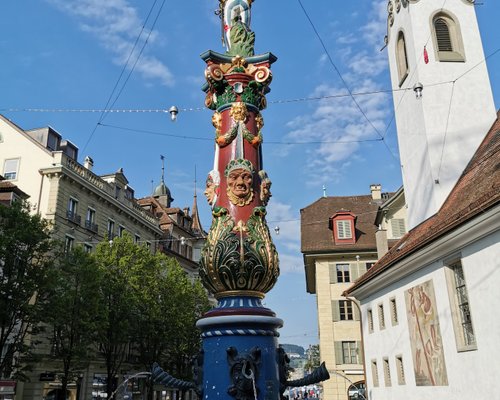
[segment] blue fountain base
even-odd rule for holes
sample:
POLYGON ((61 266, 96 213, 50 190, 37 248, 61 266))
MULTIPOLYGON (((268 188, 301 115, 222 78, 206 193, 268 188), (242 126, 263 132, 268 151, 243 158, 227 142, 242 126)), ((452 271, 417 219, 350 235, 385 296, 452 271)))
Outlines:
POLYGON ((203 343, 203 399, 214 400, 280 400, 280 384, 278 364, 278 328, 282 327, 283 321, 275 316, 274 312, 264 307, 259 298, 245 297, 229 297, 220 299, 217 307, 210 311, 196 323, 201 332, 203 343))

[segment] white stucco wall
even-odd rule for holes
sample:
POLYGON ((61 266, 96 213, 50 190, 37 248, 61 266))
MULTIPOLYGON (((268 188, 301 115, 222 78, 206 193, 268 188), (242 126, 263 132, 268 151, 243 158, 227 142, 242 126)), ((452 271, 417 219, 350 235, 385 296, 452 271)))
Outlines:
POLYGON ((491 379, 500 368, 500 346, 498 346, 498 335, 500 331, 500 320, 495 317, 495 311, 500 309, 500 297, 497 292, 500 285, 499 263, 500 245, 500 228, 497 219, 495 232, 472 243, 457 249, 442 247, 443 255, 420 270, 377 292, 362 300, 363 326, 368 328, 367 310, 372 308, 374 323, 374 332, 370 333, 364 328, 365 351, 370 399, 377 400, 386 400, 408 398, 415 400, 429 400, 442 399, 464 400, 488 398, 495 398, 497 392, 491 379), (448 382, 447 386, 416 386, 405 300, 405 291, 430 279, 433 283, 448 382), (443 260, 460 253, 466 282, 475 336, 478 349, 469 351, 458 351, 450 306, 448 287, 443 260), (399 386, 397 380, 395 356, 403 356, 406 384, 399 386), (389 302, 391 298, 396 298, 399 320, 398 325, 392 327, 390 319, 389 302), (389 360, 392 380, 392 387, 385 387, 382 361, 386 356, 389 360), (386 329, 380 330, 378 326, 378 306, 381 302, 384 306, 386 321, 386 329), (376 360, 378 365, 379 387, 374 387, 371 371, 371 360, 376 360))
POLYGON ((403 178, 408 208, 410 229, 436 212, 442 204, 475 151, 496 118, 495 108, 479 30, 473 5, 463 0, 448 0, 443 11, 455 17, 459 24, 465 52, 465 62, 438 62, 431 32, 432 17, 441 9, 442 2, 421 0, 400 8, 399 14, 394 10, 395 22, 389 32, 388 54, 391 73, 392 86, 394 90, 409 89, 393 93, 403 178), (400 30, 405 36, 409 67, 409 75, 400 87, 397 69, 395 44, 400 30), (412 87, 418 82, 423 84, 423 97, 417 101, 412 87), (423 54, 425 45, 429 55, 429 63, 425 65, 423 54))
POLYGON ((0 117, 0 130, 3 140, 0 144, 0 174, 4 174, 4 163, 6 159, 20 158, 19 167, 17 179, 11 181, 31 197, 28 200, 32 206, 40 206, 41 211, 46 209, 48 199, 46 195, 41 200, 44 206, 38 204, 42 178, 42 175, 38 172, 42 168, 51 165, 53 158, 51 152, 41 147, 33 140, 29 138, 3 119, 0 117))

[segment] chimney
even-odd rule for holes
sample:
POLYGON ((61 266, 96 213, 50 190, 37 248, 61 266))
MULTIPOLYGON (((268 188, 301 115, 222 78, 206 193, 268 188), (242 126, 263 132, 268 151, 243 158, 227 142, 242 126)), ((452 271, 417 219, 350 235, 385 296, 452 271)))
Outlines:
POLYGON ((379 184, 371 184, 370 187, 372 198, 374 200, 381 200, 381 185, 379 184))
POLYGON ((379 259, 383 257, 388 251, 388 246, 387 231, 383 229, 379 226, 379 228, 376 232, 375 236, 376 238, 377 254, 377 258, 379 259))
POLYGON ((190 210, 190 208, 189 207, 185 207, 183 210, 183 211, 185 215, 185 216, 189 216, 190 210))
POLYGON ((93 160, 90 156, 86 156, 84 162, 84 167, 89 170, 92 171, 93 166, 94 164, 93 160))

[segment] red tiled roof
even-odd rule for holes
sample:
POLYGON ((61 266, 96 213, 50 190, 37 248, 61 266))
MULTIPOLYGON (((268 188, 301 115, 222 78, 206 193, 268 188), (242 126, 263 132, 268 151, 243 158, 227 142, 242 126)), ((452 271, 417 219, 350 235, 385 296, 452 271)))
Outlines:
POLYGON ((401 260, 420 249, 478 215, 496 205, 500 202, 500 110, 497 119, 472 158, 441 208, 437 213, 414 228, 409 232, 383 257, 366 273, 359 278, 346 292, 348 293, 370 281, 374 277, 382 273, 401 260))
POLYGON ((25 199, 26 199, 30 196, 24 192, 20 189, 16 185, 9 181, 4 180, 0 180, 0 192, 9 192, 9 193, 13 192, 19 196, 25 199))
POLYGON ((371 195, 362 195, 360 196, 345 196, 323 197, 305 208, 301 209, 301 249, 302 253, 315 253, 328 251, 371 250, 376 251, 376 241, 375 237, 376 227, 374 223, 375 218, 378 208, 383 201, 379 201, 373 200, 371 195), (341 211, 350 211, 356 215, 356 244, 335 244, 333 240, 333 233, 329 228, 329 220, 336 212, 341 211))

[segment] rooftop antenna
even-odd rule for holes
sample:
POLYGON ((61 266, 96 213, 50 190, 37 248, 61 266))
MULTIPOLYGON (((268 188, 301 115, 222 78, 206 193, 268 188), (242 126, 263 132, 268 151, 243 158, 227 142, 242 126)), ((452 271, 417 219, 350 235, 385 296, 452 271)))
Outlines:
POLYGON ((326 194, 326 185, 323 185, 323 189, 322 187, 323 191, 323 197, 327 197, 326 194))

